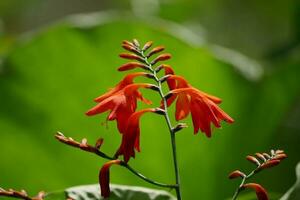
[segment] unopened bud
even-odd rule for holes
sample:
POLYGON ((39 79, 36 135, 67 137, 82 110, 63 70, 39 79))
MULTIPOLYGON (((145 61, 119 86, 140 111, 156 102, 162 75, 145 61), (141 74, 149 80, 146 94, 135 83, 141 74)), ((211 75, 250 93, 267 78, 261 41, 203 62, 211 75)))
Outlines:
POLYGON ((260 166, 260 162, 253 156, 247 156, 246 159, 251 162, 257 165, 258 166, 260 166))
POLYGON ((280 160, 271 160, 267 161, 267 162, 262 164, 259 168, 260 169, 264 169, 273 167, 279 164, 280 162, 280 160))
POLYGON ((137 39, 133 39, 133 44, 137 47, 141 46, 140 45, 137 39))
POLYGON ((256 153, 255 155, 264 162, 266 161, 266 158, 260 153, 256 153))
POLYGON ((158 80, 162 83, 168 79, 171 75, 167 75, 165 76, 164 76, 158 80))
POLYGON ((128 59, 131 60, 137 60, 143 62, 144 62, 144 59, 134 54, 125 53, 121 53, 119 56, 122 58, 128 59))
POLYGON ((149 55, 148 53, 147 58, 151 57, 151 56, 160 52, 164 50, 165 48, 163 46, 159 46, 154 48, 149 52, 149 55))
POLYGON ((229 179, 233 179, 239 177, 243 178, 247 176, 242 172, 238 170, 236 170, 232 172, 229 174, 229 179))
POLYGON ((173 132, 175 133, 179 131, 184 128, 185 128, 189 127, 184 123, 179 123, 173 128, 173 132))
POLYGON ((159 87, 155 85, 151 85, 150 87, 149 85, 149 88, 155 91, 159 91, 159 87))
POLYGON ((165 110, 164 110, 160 108, 155 108, 155 113, 162 115, 165 115, 165 110))
POLYGON ((142 51, 145 51, 151 47, 153 43, 152 41, 148 41, 144 46, 142 49, 142 51))
POLYGON ((102 138, 100 138, 96 141, 95 148, 99 149, 102 145, 104 141, 104 139, 102 138))
POLYGON ((155 65, 156 63, 160 61, 164 61, 170 59, 171 58, 171 54, 167 53, 166 54, 162 54, 160 55, 151 62, 151 65, 155 65))

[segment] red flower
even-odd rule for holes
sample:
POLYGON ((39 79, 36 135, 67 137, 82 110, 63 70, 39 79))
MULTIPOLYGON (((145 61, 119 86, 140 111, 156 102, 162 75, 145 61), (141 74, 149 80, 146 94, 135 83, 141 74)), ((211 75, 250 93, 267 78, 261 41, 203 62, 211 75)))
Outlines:
MULTIPOLYGON (((139 83, 141 84, 131 84, 118 91, 115 89, 111 92, 107 92, 111 94, 105 94, 105 99, 100 96, 97 100, 101 101, 94 107, 85 113, 89 116, 99 114, 105 112, 109 110, 111 111, 106 120, 117 120, 118 129, 122 133, 124 133, 127 123, 127 121, 131 114, 135 112, 137 105, 137 99, 140 99, 149 104, 149 101, 145 101, 138 89, 142 87, 143 88, 150 88, 155 87, 151 84, 139 83)), ((115 88, 122 88, 123 86, 122 84, 118 84, 115 88)))
MULTIPOLYGON (((137 73, 132 73, 125 76, 122 81, 121 81, 113 88, 109 90, 109 91, 102 95, 94 99, 95 102, 100 102, 109 97, 113 95, 118 92, 124 88, 128 85, 132 84, 133 83, 133 79, 138 76, 147 76, 148 74, 144 72, 135 72, 137 73)), ((150 101, 143 98, 140 92, 137 93, 139 94, 138 96, 140 99, 146 103, 150 103, 150 101)))
POLYGON ((99 176, 99 180, 101 192, 101 197, 102 195, 105 199, 106 198, 110 196, 110 189, 109 185, 110 179, 110 170, 109 172, 110 167, 114 164, 116 164, 120 165, 121 161, 119 160, 112 160, 104 164, 100 171, 99 176))
POLYGON ((177 80, 177 84, 176 88, 179 88, 173 90, 168 94, 167 98, 173 98, 171 102, 169 100, 168 105, 170 105, 176 98, 170 96, 176 95, 174 96, 177 97, 176 106, 176 110, 175 117, 177 121, 186 118, 189 114, 191 112, 194 128, 194 134, 198 133, 199 129, 207 135, 207 137, 211 137, 211 122, 217 127, 221 127, 220 121, 224 120, 229 123, 233 123, 234 120, 216 105, 221 103, 221 99, 203 92, 191 86, 185 79, 181 77, 176 75, 172 75, 167 79, 173 79, 177 80))
POLYGON ((256 191, 256 195, 258 200, 269 200, 267 192, 261 185, 254 183, 247 183, 249 184, 245 184, 241 187, 246 188, 251 188, 255 190, 256 191))
POLYGON ((133 113, 128 120, 128 123, 125 131, 123 135, 122 136, 122 142, 117 152, 116 151, 116 156, 123 155, 124 157, 124 161, 127 162, 129 161, 130 157, 135 157, 135 151, 136 149, 139 153, 140 151, 140 133, 139 120, 142 115, 147 112, 156 112, 156 109, 150 108, 149 108, 133 113))

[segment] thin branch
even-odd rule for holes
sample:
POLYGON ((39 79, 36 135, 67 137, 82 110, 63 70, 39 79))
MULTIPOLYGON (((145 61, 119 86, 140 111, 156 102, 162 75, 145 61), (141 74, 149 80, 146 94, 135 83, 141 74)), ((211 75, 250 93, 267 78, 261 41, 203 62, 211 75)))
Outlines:
POLYGON ((45 192, 42 191, 38 193, 38 195, 34 197, 29 197, 26 191, 25 190, 17 191, 12 189, 6 190, 5 190, 2 188, 0 188, 0 196, 2 196, 14 198, 26 200, 43 200, 45 196, 45 192))
MULTIPOLYGON (((75 141, 74 139, 65 137, 62 133, 58 132, 57 133, 55 136, 56 139, 63 143, 73 147, 78 148, 84 151, 92 153, 97 155, 100 157, 110 160, 116 160, 116 158, 110 156, 99 150, 99 148, 101 147, 102 141, 99 146, 98 141, 95 146, 92 146, 88 144, 86 139, 83 139, 82 142, 75 141)), ((145 176, 134 169, 128 164, 123 161, 120 161, 120 165, 126 168, 130 171, 135 175, 147 182, 157 186, 169 188, 177 188, 177 185, 166 184, 155 181, 145 176)))

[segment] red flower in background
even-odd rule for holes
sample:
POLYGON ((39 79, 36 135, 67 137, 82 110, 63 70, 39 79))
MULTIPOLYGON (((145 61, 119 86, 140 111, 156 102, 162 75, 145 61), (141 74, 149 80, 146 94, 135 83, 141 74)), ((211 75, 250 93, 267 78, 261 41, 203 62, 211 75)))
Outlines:
POLYGON ((229 123, 233 123, 235 121, 231 117, 216 105, 221 103, 221 99, 203 92, 193 87, 182 77, 176 75, 172 75, 167 79, 172 79, 177 80, 177 84, 176 88, 178 89, 171 90, 167 97, 172 97, 171 101, 167 101, 169 106, 177 97, 176 106, 176 110, 175 117, 177 121, 186 118, 191 112, 194 128, 194 134, 198 133, 199 129, 206 134, 207 137, 211 137, 211 123, 213 123, 217 128, 221 127, 220 122, 223 120, 229 123))
POLYGON ((151 108, 146 108, 148 109, 141 110, 132 114, 128 120, 128 123, 125 131, 122 136, 122 142, 117 152, 116 151, 116 156, 123 155, 124 157, 124 161, 127 162, 129 161, 130 157, 135 157, 135 151, 136 149, 139 153, 140 151, 140 129, 139 122, 140 118, 144 113, 149 112, 155 112, 158 110, 151 108))
POLYGON ((126 82, 121 82, 110 92, 101 96, 96 99, 100 102, 94 107, 85 113, 90 116, 102 113, 107 111, 111 111, 106 120, 117 120, 118 129, 122 133, 124 133, 127 123, 128 118, 135 112, 137 105, 137 99, 141 100, 148 104, 152 103, 148 100, 145 100, 137 89, 142 88, 150 88, 155 87, 151 84, 147 84, 143 83, 139 84, 130 84, 122 88, 126 82))
POLYGON ((250 188, 255 190, 256 191, 256 195, 258 200, 269 200, 267 192, 261 185, 254 183, 247 183, 249 184, 245 184, 241 187, 244 188, 250 188))

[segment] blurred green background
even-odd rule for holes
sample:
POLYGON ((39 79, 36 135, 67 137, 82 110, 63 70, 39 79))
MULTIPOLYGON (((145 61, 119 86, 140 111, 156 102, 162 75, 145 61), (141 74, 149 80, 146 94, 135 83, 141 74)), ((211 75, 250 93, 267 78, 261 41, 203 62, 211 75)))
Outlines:
MULTIPOLYGON (((231 196, 239 182, 227 180, 228 173, 238 168, 247 172, 254 167, 244 159, 245 155, 276 149, 284 149, 290 157, 279 166, 262 173, 255 179, 269 191, 280 196, 295 182, 294 168, 300 157, 300 79, 300 4, 297 0, 278 1, 262 1, 214 0, 210 1, 196 0, 114 0, 0 0, 0 186, 6 188, 27 189, 31 194, 40 190, 53 191, 76 185, 96 183, 98 171, 105 161, 94 156, 68 147, 57 142, 53 136, 58 129, 66 135, 78 139, 85 137, 92 143, 99 137, 105 138, 103 151, 113 154, 118 146, 121 138, 116 129, 115 122, 109 122, 107 127, 100 124, 105 121, 105 114, 90 118, 83 114, 94 105, 93 98, 103 93, 121 79, 125 73, 116 72, 116 68, 125 62, 117 57, 122 50, 120 46, 122 40, 136 38, 143 42, 154 40, 156 45, 165 45, 173 57, 168 63, 172 65, 177 73, 186 77, 193 86, 223 98, 221 107, 237 121, 232 125, 223 124, 223 129, 214 130, 212 139, 206 138, 203 134, 193 135, 191 119, 185 121, 191 126, 178 134, 178 153, 182 184, 183 199, 225 199, 231 196)), ((171 183, 174 179, 169 135, 166 126, 159 116, 149 114, 142 118, 141 139, 142 152, 130 164, 146 175, 160 181, 171 183)), ((111 175, 114 183, 152 187, 138 179, 123 168, 113 167, 111 175)), ((145 95, 154 100, 154 104, 158 105, 159 98, 146 91, 145 95)))

